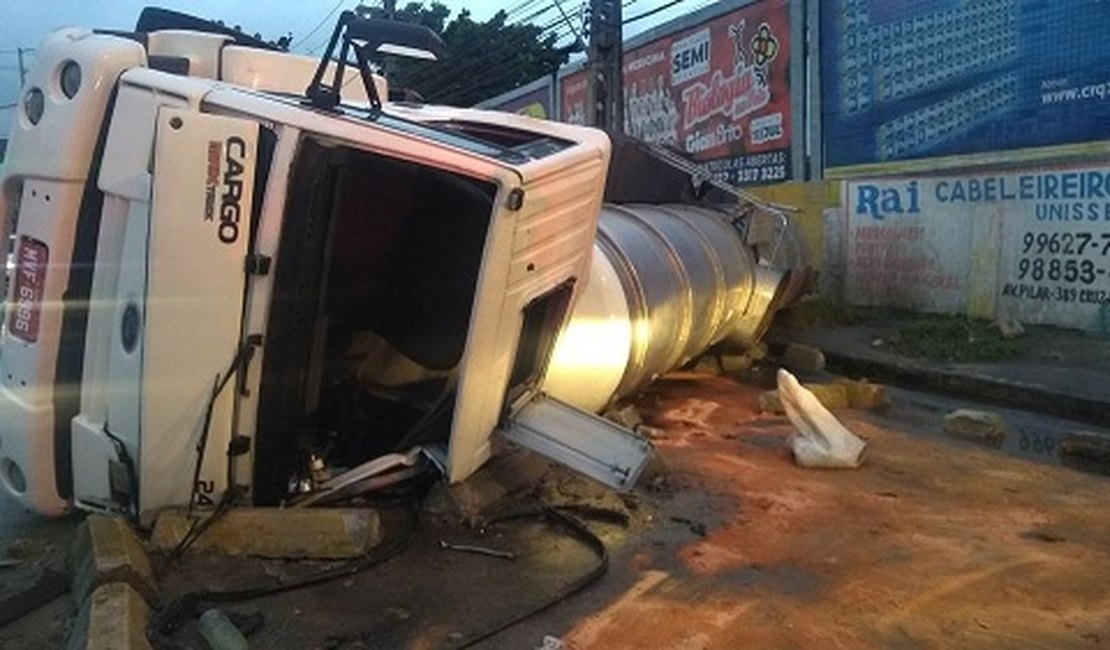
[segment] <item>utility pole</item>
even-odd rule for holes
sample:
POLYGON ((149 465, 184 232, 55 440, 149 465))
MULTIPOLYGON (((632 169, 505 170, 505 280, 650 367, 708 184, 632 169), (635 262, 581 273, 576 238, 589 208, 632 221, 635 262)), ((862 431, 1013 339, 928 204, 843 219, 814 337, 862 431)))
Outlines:
POLYGON ((614 133, 623 133, 624 123, 622 64, 622 33, 621 0, 590 0, 590 25, 587 69, 591 72, 588 88, 588 117, 590 124, 614 133))

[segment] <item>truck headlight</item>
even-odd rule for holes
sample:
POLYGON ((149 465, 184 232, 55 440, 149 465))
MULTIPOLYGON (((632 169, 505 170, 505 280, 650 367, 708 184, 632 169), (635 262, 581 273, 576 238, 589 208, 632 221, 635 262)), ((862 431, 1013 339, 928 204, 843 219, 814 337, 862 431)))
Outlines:
POLYGON ((62 68, 60 76, 60 84, 62 92, 66 98, 71 99, 76 95, 80 88, 82 75, 80 65, 74 61, 71 60, 66 62, 62 68))
POLYGON ((36 124, 40 121, 44 111, 45 105, 45 98, 41 89, 34 87, 27 91, 23 101, 23 110, 25 115, 32 125, 36 124))

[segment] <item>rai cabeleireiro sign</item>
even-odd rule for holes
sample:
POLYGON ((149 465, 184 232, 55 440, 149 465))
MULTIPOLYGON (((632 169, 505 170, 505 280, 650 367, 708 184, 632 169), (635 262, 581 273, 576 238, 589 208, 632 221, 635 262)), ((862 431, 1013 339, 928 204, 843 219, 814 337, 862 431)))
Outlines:
POLYGON ((984 317, 1009 316, 1027 323, 1054 324, 1110 334, 1110 166, 1052 168, 947 176, 924 176, 846 181, 846 289, 849 302, 862 305, 887 305, 984 317))

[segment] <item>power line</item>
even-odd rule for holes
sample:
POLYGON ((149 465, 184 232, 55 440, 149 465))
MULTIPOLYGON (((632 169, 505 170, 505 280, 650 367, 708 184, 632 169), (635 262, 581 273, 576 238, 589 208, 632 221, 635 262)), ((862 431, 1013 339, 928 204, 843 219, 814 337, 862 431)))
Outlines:
POLYGON ((525 0, 519 3, 515 6, 506 11, 506 20, 510 19, 521 14, 529 8, 541 0, 525 0))
MULTIPOLYGON (((629 24, 651 16, 661 12, 686 0, 671 0, 655 8, 624 20, 621 24, 629 24)), ((631 4, 636 1, 633 0, 627 4, 631 4)))
POLYGON ((297 42, 290 45, 290 50, 293 50, 303 44, 326 24, 329 20, 340 8, 347 0, 339 0, 327 14, 306 34, 300 38, 297 42))

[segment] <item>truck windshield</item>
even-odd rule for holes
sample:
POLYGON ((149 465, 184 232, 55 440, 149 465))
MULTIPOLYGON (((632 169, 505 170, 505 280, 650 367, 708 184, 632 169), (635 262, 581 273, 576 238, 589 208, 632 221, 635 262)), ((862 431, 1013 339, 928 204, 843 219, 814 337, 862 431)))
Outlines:
POLYGON ((303 464, 305 450, 327 450, 330 465, 350 466, 390 451, 402 440, 408 445, 448 435, 449 418, 429 418, 429 414, 448 414, 454 375, 464 352, 479 269, 497 188, 492 184, 436 169, 351 149, 328 147, 307 139, 302 145, 291 177, 290 194, 275 271, 275 284, 265 351, 259 427, 255 484, 257 500, 279 501, 303 464), (413 427, 420 422, 419 440, 413 440, 413 427))

